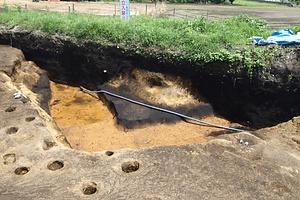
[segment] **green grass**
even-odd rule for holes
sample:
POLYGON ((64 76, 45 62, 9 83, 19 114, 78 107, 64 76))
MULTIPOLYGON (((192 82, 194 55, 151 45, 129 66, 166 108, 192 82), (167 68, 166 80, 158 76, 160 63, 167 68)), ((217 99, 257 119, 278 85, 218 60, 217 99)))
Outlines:
POLYGON ((208 20, 204 17, 200 17, 193 19, 164 18, 145 16, 132 16, 129 21, 122 21, 117 17, 104 17, 93 15, 87 15, 72 13, 65 14, 50 12, 22 11, 17 7, 9 9, 5 12, 0 12, 0 24, 12 28, 17 26, 21 29, 30 30, 38 30, 47 34, 64 34, 70 36, 75 40, 89 40, 111 45, 118 45, 125 50, 145 55, 152 55, 166 59, 185 59, 192 63, 209 62, 216 60, 228 61, 232 62, 236 61, 240 61, 244 59, 236 49, 242 46, 252 45, 252 41, 248 38, 255 35, 266 37, 270 35, 271 31, 267 26, 265 21, 260 20, 244 15, 228 19, 216 20, 208 20))
POLYGON ((275 7, 279 8, 280 7, 287 7, 287 4, 285 3, 269 2, 258 1, 250 0, 235 0, 233 4, 236 5, 238 5, 250 7, 275 7))
POLYGON ((238 5, 250 7, 287 7, 287 5, 283 3, 277 3, 267 2, 263 2, 247 0, 236 0, 232 3, 235 5, 238 5))

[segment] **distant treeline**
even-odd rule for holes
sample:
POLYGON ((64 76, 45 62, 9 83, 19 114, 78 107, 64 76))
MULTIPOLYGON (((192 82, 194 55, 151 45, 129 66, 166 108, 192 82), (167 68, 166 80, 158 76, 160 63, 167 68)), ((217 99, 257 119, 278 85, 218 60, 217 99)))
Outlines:
MULTIPOLYGON (((218 4, 222 4, 226 2, 226 0, 130 0, 130 2, 146 3, 153 2, 161 2, 178 3, 205 3, 203 4, 209 3, 218 4)), ((117 2, 120 0, 104 0, 107 2, 117 2)), ((231 4, 236 0, 228 0, 231 4)), ((98 0, 86 0, 89 1, 100 1, 98 0)), ((82 0, 76 0, 79 1, 84 1, 82 0)), ((67 1, 65 0, 60 0, 63 1, 67 1)))

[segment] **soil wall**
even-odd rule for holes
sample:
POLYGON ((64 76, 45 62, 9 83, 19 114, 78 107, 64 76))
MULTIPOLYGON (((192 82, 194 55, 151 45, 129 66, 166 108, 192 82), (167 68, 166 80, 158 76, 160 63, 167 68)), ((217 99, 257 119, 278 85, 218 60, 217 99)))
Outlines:
POLYGON ((300 107, 299 103, 300 99, 299 89, 300 85, 299 56, 299 48, 280 48, 281 54, 273 60, 270 66, 266 66, 264 77, 257 73, 250 79, 246 73, 240 73, 241 68, 235 67, 227 63, 221 62, 217 62, 206 64, 203 69, 198 69, 192 66, 192 64, 185 61, 176 62, 172 60, 160 60, 154 57, 142 57, 131 52, 127 52, 115 45, 103 45, 98 43, 86 42, 79 43, 73 42, 70 38, 56 35, 47 36, 35 32, 19 31, 14 31, 2 29, 0 33, 0 44, 9 45, 21 49, 24 53, 27 60, 32 60, 40 67, 48 72, 50 79, 56 82, 63 83, 74 86, 82 85, 91 89, 96 89, 109 80, 121 74, 129 74, 135 69, 142 69, 154 72, 159 72, 171 77, 181 77, 182 82, 180 84, 190 89, 194 95, 207 100, 213 107, 216 113, 228 119, 251 127, 258 128, 275 125, 280 122, 287 121, 293 117, 300 115, 300 107))

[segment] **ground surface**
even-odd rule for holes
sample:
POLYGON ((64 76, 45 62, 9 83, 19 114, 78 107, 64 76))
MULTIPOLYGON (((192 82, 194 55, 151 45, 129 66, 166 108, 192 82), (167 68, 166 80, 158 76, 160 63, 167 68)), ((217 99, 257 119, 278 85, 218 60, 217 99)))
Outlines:
MULTIPOLYGON (((0 46, 0 147, 0 199, 6 200, 17 199, 104 199, 110 200, 123 199, 167 200, 200 199, 299 199, 300 175, 300 160, 299 156, 300 140, 300 118, 296 117, 288 122, 277 126, 249 133, 236 133, 220 135, 205 143, 201 144, 173 146, 164 146, 140 149, 121 149, 110 152, 103 151, 92 153, 70 149, 63 139, 50 116, 38 106, 38 95, 29 90, 36 85, 41 71, 31 62, 25 61, 22 52, 13 48, 0 46), (25 99, 15 99, 14 94, 19 91, 26 95, 25 99)), ((53 107, 64 104, 67 110, 69 102, 73 102, 76 107, 80 101, 88 104, 84 107, 88 107, 90 102, 111 119, 111 114, 94 98, 90 99, 87 95, 78 93, 78 88, 73 88, 62 85, 51 86, 60 101, 52 102, 53 107), (59 96, 63 87, 64 93, 63 98, 59 96), (62 99, 70 100, 64 103, 62 99)), ((88 116, 85 123, 79 119, 72 123, 80 124, 91 123, 95 121, 88 116)), ((64 118, 61 123, 68 123, 68 116, 59 115, 64 118)), ((200 129, 197 124, 192 130, 200 129)), ((85 147, 92 152, 96 149, 85 147)), ((74 107, 74 115, 79 110, 74 107)), ((103 116, 99 116, 96 120, 101 120, 103 116)), ((86 116, 85 112, 80 114, 82 116, 86 116)), ((110 120, 107 124, 114 122, 110 120)))
MULTIPOLYGON (((63 141, 63 137, 55 127, 54 121, 44 110, 39 107, 39 94, 33 93, 30 89, 37 86, 39 78, 44 72, 37 67, 33 62, 26 61, 21 51, 7 46, 0 46, 0 161, 0 200, 31 199, 100 199, 107 200, 140 199, 146 200, 219 199, 299 199, 300 176, 299 137, 300 118, 296 117, 288 122, 274 127, 257 131, 252 134, 244 132, 221 135, 202 144, 154 147, 141 149, 120 149, 113 151, 86 152, 72 149, 63 141), (24 96, 16 97, 16 92, 21 92, 24 96)), ((72 96, 77 95, 77 89, 65 88, 72 96)), ((74 100, 89 101, 83 94, 74 100)), ((60 89, 65 86, 58 86, 60 89)))
MULTIPOLYGON (((291 26, 298 25, 300 16, 299 8, 295 7, 281 6, 283 7, 247 7, 236 5, 214 5, 180 4, 161 4, 159 3, 155 6, 154 4, 132 3, 130 5, 130 11, 132 15, 139 15, 143 14, 152 15, 158 14, 181 17, 195 17, 201 15, 206 17, 209 19, 223 18, 245 14, 258 18, 266 20, 271 27, 275 29, 283 28, 287 28, 291 26)), ((0 6, 2 8, 4 3, 10 6, 15 5, 20 5, 22 8, 33 9, 48 11, 57 11, 66 13, 75 11, 81 13, 101 15, 119 15, 119 3, 90 2, 51 2, 47 1, 33 2, 29 0, 1 0, 4 2, 0 6)))
MULTIPOLYGON (((115 125, 115 120, 112 115, 104 105, 96 99, 90 96, 77 92, 78 88, 73 88, 68 86, 51 83, 51 87, 53 98, 50 106, 52 115, 70 143, 73 148, 89 151, 96 151, 108 149, 129 148, 140 148, 152 146, 177 145, 197 143, 201 143, 207 141, 210 132, 218 131, 218 129, 187 123, 182 121, 175 124, 162 124, 140 128, 133 130, 125 130, 115 125)), ((211 19, 216 18, 228 17, 241 14, 248 14, 255 17, 268 20, 269 24, 274 27, 281 26, 288 26, 298 21, 300 15, 297 8, 290 8, 286 7, 278 8, 255 8, 255 11, 245 7, 235 6, 188 5, 157 4, 156 9, 154 4, 142 4, 132 3, 131 8, 132 14, 161 14, 170 15, 174 14, 174 8, 176 11, 175 16, 192 16, 203 15, 211 19), (147 13, 145 11, 147 5, 147 13)), ((18 1, 6 0, 5 3, 12 6, 18 4, 27 9, 32 9, 53 11, 66 12, 73 11, 82 13, 104 15, 111 15, 118 14, 118 5, 115 3, 91 2, 52 2, 42 1, 38 2, 26 1, 18 1)), ((230 122, 220 118, 212 116, 202 120, 220 125, 229 126, 230 122)))

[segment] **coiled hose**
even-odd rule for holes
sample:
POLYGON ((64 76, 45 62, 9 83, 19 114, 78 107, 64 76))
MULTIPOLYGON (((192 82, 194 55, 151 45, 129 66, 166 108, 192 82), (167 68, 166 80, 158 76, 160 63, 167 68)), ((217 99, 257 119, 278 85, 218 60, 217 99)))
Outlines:
POLYGON ((104 94, 117 98, 142 106, 152 109, 167 113, 177 116, 181 118, 191 120, 202 124, 205 125, 217 128, 228 130, 239 132, 249 132, 246 130, 235 128, 228 127, 214 124, 207 122, 191 117, 185 115, 169 110, 161 108, 147 104, 130 99, 113 93, 103 90, 92 91, 80 86, 79 92, 80 91, 81 91, 89 93, 100 93, 104 94))

